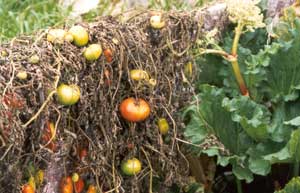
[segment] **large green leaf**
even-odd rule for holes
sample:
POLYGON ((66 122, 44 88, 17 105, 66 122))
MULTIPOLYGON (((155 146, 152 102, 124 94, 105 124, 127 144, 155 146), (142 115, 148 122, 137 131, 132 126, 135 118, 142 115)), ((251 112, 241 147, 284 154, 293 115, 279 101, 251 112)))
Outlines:
POLYGON ((232 115, 232 120, 239 123, 250 137, 257 141, 262 141, 266 140, 269 136, 268 132, 268 128, 270 123, 270 118, 271 114, 265 106, 257 104, 248 97, 242 96, 241 96, 231 100, 227 98, 226 97, 223 101, 223 105, 232 115))
POLYGON ((300 84, 300 76, 298 75, 300 71, 300 62, 299 58, 300 54, 300 20, 296 19, 294 24, 295 28, 288 29, 290 33, 293 38, 287 42, 280 40, 274 43, 270 46, 266 46, 265 50, 263 50, 258 54, 256 56, 252 56, 251 59, 247 63, 252 73, 255 72, 258 74, 264 75, 261 91, 265 91, 269 99, 276 102, 280 101, 282 99, 285 101, 293 101, 297 99, 299 95, 298 91, 300 84))
MULTIPOLYGON (((270 166, 258 156, 255 163, 249 163, 249 155, 247 155, 247 151, 251 148, 255 149, 257 142, 250 137, 242 126, 239 121, 232 121, 233 115, 237 112, 231 112, 226 108, 222 106, 224 99, 227 100, 224 90, 208 85, 203 85, 201 88, 201 92, 197 99, 199 102, 187 108, 183 115, 188 123, 185 130, 185 135, 189 141, 195 144, 202 144, 204 148, 198 148, 198 151, 209 155, 210 156, 218 156, 218 164, 224 166, 231 164, 233 169, 233 173, 240 179, 243 179, 249 182, 253 179, 253 173, 264 175, 269 172, 270 166), (210 141, 208 140, 210 136, 215 136, 218 141, 210 141)), ((250 124, 252 122, 247 119, 242 118, 250 122, 249 124, 254 128, 254 124, 250 124)), ((255 117, 256 111, 252 111, 252 117, 255 117)), ((264 121, 269 119, 267 117, 264 121)), ((263 120, 259 121, 263 123, 263 120)))
POLYGON ((285 188, 279 191, 274 192, 277 193, 299 193, 300 191, 300 177, 296 177, 291 180, 290 181, 285 187, 285 188))

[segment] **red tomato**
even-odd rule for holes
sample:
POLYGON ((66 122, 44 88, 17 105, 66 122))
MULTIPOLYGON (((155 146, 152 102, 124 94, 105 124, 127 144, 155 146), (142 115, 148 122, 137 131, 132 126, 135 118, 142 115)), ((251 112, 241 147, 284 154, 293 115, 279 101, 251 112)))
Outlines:
POLYGON ((106 59, 106 61, 110 63, 113 59, 113 55, 111 49, 107 48, 109 49, 105 49, 104 51, 104 55, 106 59))
POLYGON ((77 193, 81 193, 84 189, 84 182, 82 178, 78 178, 80 179, 76 182, 75 183, 75 192, 77 193))
POLYGON ((62 178, 61 182, 60 191, 61 189, 60 193, 73 193, 73 188, 72 179, 69 175, 69 177, 66 177, 62 178))
POLYGON ((132 98, 128 98, 122 101, 120 105, 120 112, 123 118, 131 122, 139 122, 145 120, 150 114, 150 107, 148 103, 145 100, 141 99, 135 99, 131 97, 132 98))
POLYGON ((28 184, 27 184, 23 186, 22 189, 22 193, 34 193, 35 192, 33 187, 28 184))

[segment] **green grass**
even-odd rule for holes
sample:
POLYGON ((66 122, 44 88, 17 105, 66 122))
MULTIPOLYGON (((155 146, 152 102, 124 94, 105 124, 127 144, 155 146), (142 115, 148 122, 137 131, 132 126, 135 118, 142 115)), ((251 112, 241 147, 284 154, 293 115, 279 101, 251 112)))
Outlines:
POLYGON ((39 29, 44 28, 49 26, 63 24, 70 10, 64 9, 58 6, 57 0, 16 0, 0 0, 0 43, 8 40, 20 34, 28 34, 39 29))

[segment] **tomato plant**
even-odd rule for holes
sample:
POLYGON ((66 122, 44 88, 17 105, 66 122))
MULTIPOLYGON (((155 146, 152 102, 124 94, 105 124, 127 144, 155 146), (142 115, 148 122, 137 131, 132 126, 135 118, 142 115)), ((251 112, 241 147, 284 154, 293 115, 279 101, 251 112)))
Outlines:
POLYGON ((122 172, 126 175, 129 175, 130 176, 138 174, 141 170, 142 166, 141 162, 136 158, 132 158, 127 160, 122 163, 121 168, 122 172))
POLYGON ((148 103, 144 100, 140 98, 138 99, 133 98, 131 97, 132 98, 128 98, 122 101, 120 105, 120 112, 123 118, 131 122, 139 122, 145 120, 150 114, 150 107, 148 103))

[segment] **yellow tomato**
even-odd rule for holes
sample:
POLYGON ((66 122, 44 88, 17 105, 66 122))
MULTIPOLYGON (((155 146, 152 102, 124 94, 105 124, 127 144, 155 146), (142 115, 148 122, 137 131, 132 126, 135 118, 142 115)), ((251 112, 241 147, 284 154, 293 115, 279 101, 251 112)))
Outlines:
POLYGON ((125 174, 130 176, 138 174, 141 170, 142 166, 140 161, 138 159, 134 158, 130 159, 129 159, 122 163, 121 168, 122 172, 125 174))
POLYGON ((84 46, 88 43, 89 39, 89 35, 86 29, 81 26, 77 25, 75 26, 73 26, 69 31, 73 36, 73 40, 75 44, 76 45, 82 47, 80 46, 84 46))
POLYGON ((38 55, 36 54, 32 55, 29 59, 28 57, 28 62, 32 64, 36 64, 39 63, 40 59, 38 55))
POLYGON ((43 182, 44 180, 44 171, 42 170, 38 170, 38 171, 35 176, 36 183, 40 186, 43 182))
POLYGON ((187 62, 189 63, 185 64, 184 68, 184 72, 185 76, 189 77, 190 79, 193 75, 193 66, 192 62, 187 62))
POLYGON ((78 101, 80 97, 80 88, 78 86, 74 85, 69 85, 61 84, 57 89, 57 93, 58 101, 63 105, 72 105, 78 102, 78 101))
POLYGON ((28 76, 26 71, 21 71, 19 72, 18 72, 16 76, 18 77, 16 78, 20 78, 18 79, 23 80, 27 79, 28 76))
POLYGON ((160 29, 164 27, 165 25, 165 23, 162 19, 161 15, 153 15, 152 17, 151 15, 150 21, 151 27, 155 29, 160 29))
POLYGON ((34 191, 36 188, 36 184, 35 180, 33 176, 31 176, 28 181, 28 183, 33 189, 34 191))
POLYGON ((100 44, 93 44, 89 45, 85 50, 84 53, 84 57, 89 61, 93 61, 98 59, 102 53, 102 48, 100 44))
POLYGON ((70 32, 66 32, 65 37, 64 35, 64 40, 69 42, 73 42, 74 39, 72 34, 70 32))
POLYGON ((75 182, 77 182, 79 179, 79 174, 75 172, 76 173, 73 173, 72 177, 72 181, 75 182))
POLYGON ((168 133, 169 129, 169 125, 166 119, 164 118, 159 118, 158 121, 158 127, 161 134, 164 135, 168 133))
POLYGON ((65 34, 66 36, 66 31, 62 29, 50 29, 48 32, 47 37, 47 41, 51 42, 52 43, 58 43, 62 44, 64 42, 65 34))
POLYGON ((149 76, 147 72, 143 70, 138 69, 134 69, 130 71, 130 76, 132 80, 139 81, 144 80, 148 81, 149 80, 149 76))

